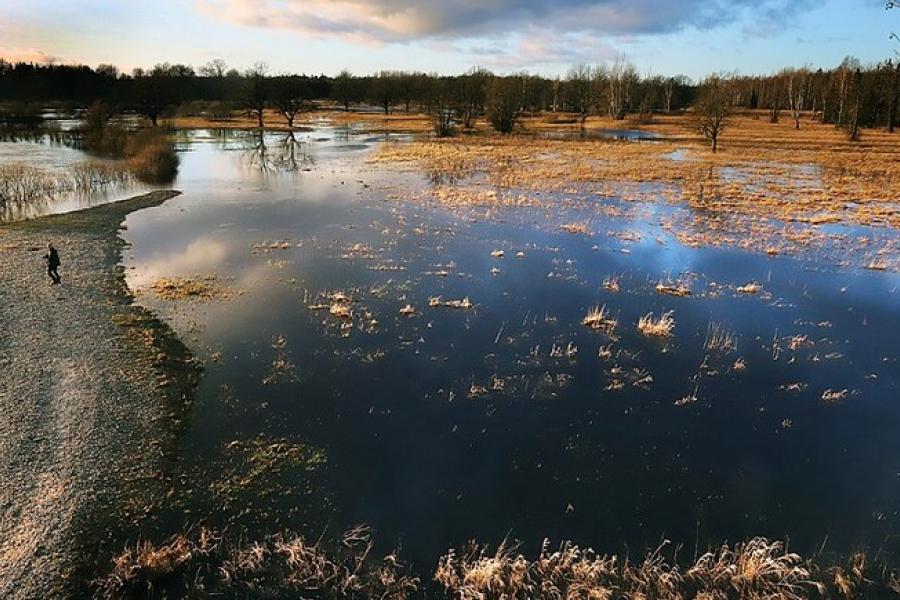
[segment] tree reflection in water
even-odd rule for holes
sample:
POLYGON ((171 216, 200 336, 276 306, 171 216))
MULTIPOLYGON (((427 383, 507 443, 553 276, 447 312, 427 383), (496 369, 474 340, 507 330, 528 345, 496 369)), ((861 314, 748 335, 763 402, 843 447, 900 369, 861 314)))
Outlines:
POLYGON ((247 167, 263 174, 282 173, 290 173, 310 169, 315 163, 314 157, 309 151, 309 145, 296 137, 294 131, 267 136, 264 131, 255 131, 248 134, 243 148, 244 156, 244 161, 247 167))

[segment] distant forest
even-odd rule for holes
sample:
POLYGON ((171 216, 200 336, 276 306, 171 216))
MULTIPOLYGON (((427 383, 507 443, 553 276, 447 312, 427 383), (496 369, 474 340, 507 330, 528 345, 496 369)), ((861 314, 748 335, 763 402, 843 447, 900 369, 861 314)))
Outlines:
MULTIPOLYGON (((641 75, 633 66, 621 60, 610 66, 575 66, 564 76, 554 78, 524 73, 500 76, 479 68, 453 77, 415 72, 387 71, 361 77, 345 71, 333 77, 322 75, 271 75, 262 63, 246 71, 231 69, 221 60, 213 60, 197 69, 187 65, 163 63, 148 70, 138 69, 127 75, 111 65, 87 66, 52 64, 11 63, 0 59, 0 125, 22 124, 35 117, 37 111, 48 106, 83 108, 99 102, 114 112, 136 112, 154 123, 173 116, 204 116, 208 118, 227 118, 238 110, 262 122, 262 110, 277 110, 291 127, 296 116, 323 101, 331 100, 337 108, 348 110, 379 110, 385 113, 424 110, 451 113, 458 122, 469 128, 474 117, 484 114, 491 99, 491 90, 515 90, 515 101, 524 112, 561 111, 576 114, 582 123, 590 115, 608 115, 614 119, 686 110, 694 103, 704 81, 695 82, 684 76, 641 75)), ((821 122, 845 125, 851 120, 860 127, 881 127, 894 131, 900 99, 900 59, 865 66, 850 56, 832 69, 791 68, 767 75, 716 75, 727 82, 732 106, 766 110, 771 121, 793 118, 799 128, 801 112, 821 122)))

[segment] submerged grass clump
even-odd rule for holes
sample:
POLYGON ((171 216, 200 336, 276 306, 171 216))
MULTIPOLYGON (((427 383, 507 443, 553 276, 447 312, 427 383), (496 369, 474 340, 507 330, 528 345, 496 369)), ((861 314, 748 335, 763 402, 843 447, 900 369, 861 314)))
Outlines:
POLYGON ((686 284, 680 283, 674 283, 658 282, 654 289, 659 293, 678 297, 686 297, 691 295, 691 289, 686 284))
POLYGON ((847 389, 834 390, 829 388, 824 391, 822 395, 822 400, 827 403, 836 403, 841 401, 845 399, 849 394, 849 390, 847 389))
POLYGON ((590 224, 586 222, 573 222, 569 223, 563 223, 560 227, 563 231, 568 233, 577 234, 590 235, 591 231, 590 224))
POLYGON ((608 333, 614 331, 618 323, 617 319, 610 316, 605 304, 601 306, 596 306, 591 309, 583 319, 581 323, 584 326, 594 330, 602 330, 608 333))
POLYGON ((638 330, 644 335, 654 337, 667 337, 671 335, 674 329, 675 323, 674 317, 672 316, 674 311, 668 311, 655 318, 652 312, 640 317, 637 326, 638 330))
POLYGON ((621 288, 620 287, 619 277, 608 277, 604 279, 602 284, 604 289, 613 292, 619 292, 621 288))
POLYGON ((723 355, 737 350, 737 343, 735 334, 727 329, 722 324, 714 322, 710 322, 704 344, 704 349, 708 352, 723 354, 723 355))
POLYGON ((204 301, 227 298, 230 294, 229 290, 219 284, 218 279, 214 276, 196 276, 192 277, 164 277, 158 279, 149 287, 158 298, 172 301, 185 300, 204 301))
POLYGON ((474 308, 474 305, 467 296, 461 299, 445 300, 438 296, 439 297, 429 297, 428 304, 431 308, 442 307, 466 310, 474 308))

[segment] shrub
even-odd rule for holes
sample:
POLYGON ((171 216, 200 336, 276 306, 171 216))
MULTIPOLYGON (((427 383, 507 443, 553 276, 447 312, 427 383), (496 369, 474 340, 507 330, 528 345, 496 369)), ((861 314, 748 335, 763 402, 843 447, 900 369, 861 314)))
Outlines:
POLYGON ((211 120, 227 120, 231 119, 234 108, 229 102, 213 101, 208 104, 205 114, 211 120))
POLYGON ((129 171, 139 180, 146 183, 168 183, 176 178, 180 161, 175 151, 174 145, 168 138, 165 132, 158 129, 153 128, 142 130, 130 136, 125 145, 124 154, 129 171))
POLYGON ((508 133, 512 132, 521 114, 523 99, 523 84, 520 77, 495 77, 490 80, 487 90, 487 117, 496 131, 503 133, 508 133))
POLYGON ((81 130, 82 136, 81 146, 85 151, 95 155, 107 157, 121 157, 125 148, 128 132, 121 126, 107 124, 103 126, 87 126, 81 130))

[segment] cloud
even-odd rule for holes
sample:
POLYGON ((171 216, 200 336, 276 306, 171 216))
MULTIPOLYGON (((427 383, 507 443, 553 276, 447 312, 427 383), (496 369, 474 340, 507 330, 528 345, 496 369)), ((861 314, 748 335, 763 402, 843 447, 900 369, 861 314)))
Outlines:
POLYGON ((765 31, 790 25, 790 17, 812 5, 812 0, 441 0, 194 0, 200 13, 244 26, 293 31, 303 35, 318 37, 339 37, 367 43, 398 43, 429 39, 464 39, 495 38, 518 34, 531 27, 540 27, 544 35, 563 34, 582 34, 596 37, 669 33, 687 28, 708 29, 737 22, 744 22, 748 31, 765 31))
POLYGON ((532 27, 502 42, 493 42, 462 48, 458 43, 451 46, 455 52, 467 54, 478 65, 496 70, 507 71, 529 69, 546 65, 552 66, 578 64, 586 64, 613 60, 621 54, 612 44, 587 33, 573 32, 561 33, 552 37, 543 35, 532 27))
POLYGON ((36 48, 10 47, 0 47, 0 59, 13 63, 22 62, 42 64, 47 64, 59 62, 59 58, 47 54, 41 50, 36 48))

